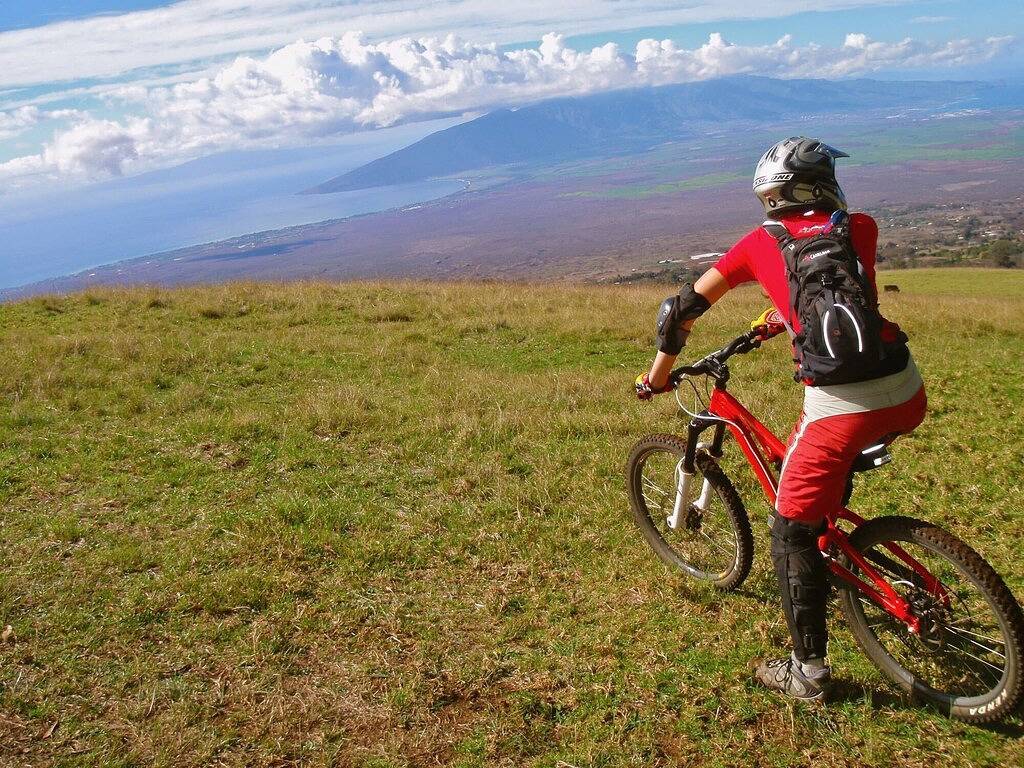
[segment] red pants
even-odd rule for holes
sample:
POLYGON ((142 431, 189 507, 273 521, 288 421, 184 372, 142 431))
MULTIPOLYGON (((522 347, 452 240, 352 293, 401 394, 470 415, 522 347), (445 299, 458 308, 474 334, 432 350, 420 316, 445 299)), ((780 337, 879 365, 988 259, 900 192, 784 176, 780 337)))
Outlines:
POLYGON ((911 399, 899 405, 871 411, 830 416, 807 423, 803 414, 794 429, 781 473, 776 509, 784 517, 815 525, 820 524, 824 516, 840 506, 852 463, 861 451, 896 433, 910 433, 923 421, 926 409, 926 398, 923 386, 911 399))

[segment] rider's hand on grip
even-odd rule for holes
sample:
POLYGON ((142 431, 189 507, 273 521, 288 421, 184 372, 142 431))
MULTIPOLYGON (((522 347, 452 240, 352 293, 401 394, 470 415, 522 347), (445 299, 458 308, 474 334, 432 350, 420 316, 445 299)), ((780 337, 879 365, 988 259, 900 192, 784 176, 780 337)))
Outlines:
POLYGON ((785 332, 786 328, 783 318, 777 309, 773 308, 768 308, 758 318, 751 323, 751 329, 757 331, 761 340, 766 340, 785 332))
POLYGON ((660 388, 656 388, 651 385, 649 381, 649 373, 644 373, 637 376, 635 383, 636 394, 639 400, 648 401, 655 395, 671 391, 675 389, 675 385, 670 381, 664 386, 660 388))

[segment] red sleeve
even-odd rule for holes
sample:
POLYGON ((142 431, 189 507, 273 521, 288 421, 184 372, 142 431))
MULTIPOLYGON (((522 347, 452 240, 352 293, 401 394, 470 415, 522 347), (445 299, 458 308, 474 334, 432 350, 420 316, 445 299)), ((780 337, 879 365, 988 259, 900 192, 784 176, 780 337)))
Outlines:
POLYGON ((756 241, 760 228, 749 233, 740 240, 713 265, 723 275, 731 289, 743 283, 754 281, 756 278, 752 264, 752 257, 756 248, 756 241))
POLYGON ((872 217, 863 213, 853 213, 851 217, 851 240, 859 258, 872 285, 875 286, 876 276, 876 255, 878 235, 878 226, 872 217))

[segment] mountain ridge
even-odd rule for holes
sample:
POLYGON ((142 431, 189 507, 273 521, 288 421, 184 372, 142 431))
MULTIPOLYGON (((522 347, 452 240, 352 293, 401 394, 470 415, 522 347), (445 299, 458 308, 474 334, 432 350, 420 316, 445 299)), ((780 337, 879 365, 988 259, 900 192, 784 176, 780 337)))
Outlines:
POLYGON ((675 139, 695 136, 697 132, 722 121, 758 121, 900 109, 922 110, 999 108, 1024 103, 1024 87, 987 82, 848 80, 784 80, 752 76, 737 76, 695 83, 628 89, 542 101, 516 108, 499 108, 470 121, 437 132, 399 150, 305 190, 303 194, 323 194, 419 181, 489 168, 576 160, 599 155, 635 153, 675 139))

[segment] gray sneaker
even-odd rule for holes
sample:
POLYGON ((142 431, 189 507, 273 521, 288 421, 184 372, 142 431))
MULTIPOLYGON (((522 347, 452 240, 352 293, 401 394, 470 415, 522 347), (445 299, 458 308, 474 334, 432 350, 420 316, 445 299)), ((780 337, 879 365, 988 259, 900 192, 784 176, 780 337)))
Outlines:
POLYGON ((811 671, 803 667, 793 656, 762 661, 755 672, 756 679, 768 688, 778 691, 792 698, 807 701, 823 701, 827 696, 831 681, 831 669, 827 666, 811 671))

